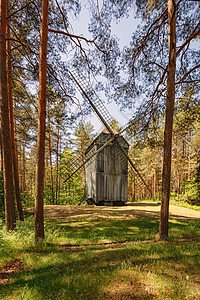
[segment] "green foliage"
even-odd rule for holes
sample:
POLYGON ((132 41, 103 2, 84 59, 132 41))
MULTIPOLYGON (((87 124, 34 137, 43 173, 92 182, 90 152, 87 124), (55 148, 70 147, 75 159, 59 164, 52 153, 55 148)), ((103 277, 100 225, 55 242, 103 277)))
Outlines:
POLYGON ((185 201, 187 203, 196 205, 200 205, 200 200, 198 190, 198 185, 197 178, 193 178, 190 180, 188 180, 182 184, 182 188, 183 194, 179 195, 179 199, 182 201, 185 201))
POLYGON ((44 203, 45 205, 49 205, 53 204, 52 201, 52 194, 51 187, 50 183, 47 183, 44 188, 44 203))
MULTIPOLYGON (((82 197, 83 197, 84 191, 84 187, 83 178, 80 173, 76 173, 68 180, 67 181, 68 178, 75 170, 72 163, 76 158, 71 150, 65 150, 61 158, 60 165, 61 175, 62 173, 61 187, 59 195, 59 203, 57 204, 64 204, 64 205, 68 204, 72 205, 78 204, 82 197)), ((50 190, 49 190, 47 190, 48 187, 50 188, 51 187, 47 185, 46 189, 50 194, 50 190)))
POLYGON ((200 202, 200 153, 198 153, 198 164, 196 172, 196 177, 197 191, 197 195, 200 202))

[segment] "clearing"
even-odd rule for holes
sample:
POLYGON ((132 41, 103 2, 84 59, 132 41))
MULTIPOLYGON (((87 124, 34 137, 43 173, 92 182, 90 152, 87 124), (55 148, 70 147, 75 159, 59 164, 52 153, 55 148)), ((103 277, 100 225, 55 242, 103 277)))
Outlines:
MULTIPOLYGON (((102 207, 94 206, 90 206, 86 205, 84 206, 52 205, 44 205, 44 214, 46 218, 50 217, 58 219, 67 218, 82 217, 86 216, 91 217, 99 216, 103 217, 107 213, 114 215, 119 218, 126 218, 126 217, 130 218, 136 215, 142 215, 159 217, 160 211, 160 204, 153 202, 137 202, 135 203, 129 203, 125 206, 100 206, 102 207)), ((196 211, 192 209, 170 205, 169 213, 170 211, 170 217, 192 219, 200 219, 200 211, 196 211)), ((29 208, 28 211, 33 212, 34 208, 29 208)))
POLYGON ((33 209, 29 208, 24 223, 19 223, 13 234, 5 233, 2 223, 0 227, 0 241, 1 245, 0 258, 0 299, 9 300, 17 300, 21 299, 30 300, 96 300, 100 299, 123 300, 139 299, 144 300, 181 300, 200 300, 200 251, 199 247, 200 235, 200 211, 170 205, 169 236, 169 241, 158 241, 158 234, 160 205, 154 202, 143 202, 141 203, 133 203, 123 207, 69 206, 57 206, 45 205, 45 234, 46 242, 35 246, 34 241, 34 224, 33 209))

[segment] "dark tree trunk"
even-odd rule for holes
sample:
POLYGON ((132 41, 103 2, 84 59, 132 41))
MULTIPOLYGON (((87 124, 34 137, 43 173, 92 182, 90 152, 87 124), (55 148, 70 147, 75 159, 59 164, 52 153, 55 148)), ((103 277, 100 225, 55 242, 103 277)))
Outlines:
POLYGON ((40 27, 40 44, 39 67, 39 88, 38 111, 38 127, 37 150, 36 166, 35 185, 35 242, 37 242, 41 239, 44 239, 44 224, 43 201, 44 182, 45 162, 45 138, 46 116, 46 87, 47 65, 47 48, 48 26, 48 0, 42 0, 41 22, 40 27))
POLYGON ((170 189, 171 169, 171 158, 172 140, 173 118, 174 113, 175 91, 175 81, 176 59, 176 28, 175 24, 176 20, 175 15, 175 0, 168 0, 168 19, 169 29, 168 33, 169 53, 169 61, 167 77, 167 89, 166 112, 165 120, 164 143, 163 171, 162 176, 162 189, 161 210, 160 217, 159 236, 161 240, 166 240, 168 237, 168 230, 169 208, 170 189))
POLYGON ((9 37, 10 38, 9 18, 8 17, 7 26, 7 51, 8 55, 7 64, 7 71, 8 77, 7 75, 8 85, 8 93, 9 111, 10 129, 11 139, 11 143, 12 157, 14 181, 13 180, 15 192, 15 198, 18 217, 18 220, 23 221, 24 221, 23 212, 20 195, 19 182, 19 176, 17 163, 16 154, 16 150, 14 132, 14 123, 13 106, 12 85, 12 69, 10 51, 11 50, 9 37))
POLYGON ((3 156, 4 185, 5 201, 5 226, 7 231, 14 230, 16 222, 15 211, 14 199, 13 186, 13 175, 12 164, 11 141, 10 133, 9 116, 8 99, 7 82, 6 57, 6 12, 7 14, 6 0, 0 0, 0 99, 1 104, 2 102, 1 114, 2 122, 1 120, 2 132, 3 156))

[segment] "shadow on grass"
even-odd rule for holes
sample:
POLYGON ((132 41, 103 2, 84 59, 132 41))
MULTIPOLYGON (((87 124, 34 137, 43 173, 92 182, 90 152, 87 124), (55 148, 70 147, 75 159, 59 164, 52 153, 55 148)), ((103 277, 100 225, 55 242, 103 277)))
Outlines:
MULTIPOLYGON (((0 288, 0 299, 19 299, 18 295, 23 295, 23 299, 64 299, 156 299, 163 298, 172 299, 186 299, 188 296, 186 276, 192 277, 190 281, 195 283, 200 271, 199 248, 195 245, 194 236, 200 232, 200 222, 193 220, 170 219, 169 225, 170 229, 171 242, 155 242, 158 231, 159 221, 157 216, 147 215, 134 214, 132 220, 125 217, 117 220, 113 214, 109 218, 97 217, 89 218, 85 216, 80 218, 60 220, 46 219, 46 228, 49 234, 55 234, 54 244, 50 243, 45 244, 44 248, 38 249, 32 246, 27 246, 17 252, 23 255, 24 262, 28 256, 28 263, 31 267, 30 271, 24 271, 12 277, 11 281, 0 288), (157 278, 161 286, 168 285, 157 298, 159 292, 157 288, 149 290, 150 283, 156 285, 157 278), (189 238, 191 244, 181 243, 174 239, 185 237, 189 238), (171 292, 171 298, 166 294, 171 292), (62 241, 62 245, 55 244, 62 241), (120 240, 125 242, 120 244, 120 240), (177 298, 177 288, 179 297, 177 298)), ((19 228, 17 238, 26 239, 33 228, 33 217, 26 225, 19 228)), ((4 255, 14 255, 15 248, 11 245, 9 249, 9 241, 3 239, 3 234, 0 239, 3 243, 4 255)))
MULTIPOLYGON (((87 222, 79 220, 78 223, 78 227, 74 221, 71 222, 67 221, 66 223, 62 221, 57 222, 59 228, 58 233, 59 238, 67 240, 73 239, 78 242, 83 241, 81 242, 87 241, 91 242, 108 241, 137 240, 149 238, 151 237, 154 238, 158 231, 158 220, 153 220, 149 221, 143 220, 104 220, 94 219, 87 222)), ((48 220, 48 226, 50 226, 57 223, 53 220, 48 220)))
MULTIPOLYGON (((182 293, 182 299, 187 299, 187 291, 183 285, 181 277, 186 271, 191 275, 198 271, 200 266, 199 263, 197 249, 193 247, 193 252, 189 252, 190 248, 176 243, 159 243, 155 244, 145 244, 141 243, 120 249, 104 249, 101 251, 86 251, 81 252, 77 251, 70 252, 66 251, 60 251, 59 248, 51 247, 43 252, 36 255, 34 264, 29 272, 25 271, 15 276, 11 282, 1 287, 0 295, 3 297, 10 295, 12 299, 12 293, 19 294, 23 292, 24 299, 127 299, 157 299, 156 288, 153 292, 148 290, 148 274, 153 273, 163 281, 167 283, 169 287, 174 284, 179 286, 180 290, 178 294, 182 293)), ((167 289, 166 292, 173 297, 167 299, 175 299, 177 290, 167 289)))
MULTIPOLYGON (((109 220, 105 219, 95 219, 89 220, 83 219, 67 221, 61 220, 57 221, 52 219, 47 220, 47 224, 48 228, 54 228, 56 225, 58 229, 57 235, 59 240, 63 242, 66 241, 67 244, 73 243, 74 244, 85 243, 106 242, 137 241, 150 239, 155 240, 158 236, 159 222, 158 218, 153 218, 149 219, 141 218, 137 215, 135 219, 129 219, 117 220, 113 219, 109 220)), ((169 226, 170 233, 169 231, 170 238, 175 238, 192 237, 197 236, 200 231, 200 225, 198 221, 194 220, 170 219, 169 226)))
POLYGON ((152 207, 156 206, 160 206, 161 205, 160 201, 158 204, 158 202, 152 203, 154 202, 133 202, 131 203, 127 203, 127 206, 152 206, 152 207))

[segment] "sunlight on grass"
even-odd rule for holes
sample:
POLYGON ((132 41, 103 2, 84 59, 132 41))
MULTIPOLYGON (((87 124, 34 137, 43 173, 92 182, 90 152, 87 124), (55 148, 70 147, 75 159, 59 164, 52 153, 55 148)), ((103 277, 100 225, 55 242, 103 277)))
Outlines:
POLYGON ((16 230, 11 234, 7 234, 1 226, 0 231, 0 241, 1 245, 0 258, 0 264, 6 277, 6 271, 3 266, 12 260, 14 267, 16 259, 20 260, 21 269, 13 268, 13 274, 4 279, 1 277, 0 299, 50 300, 57 299, 61 300, 74 299, 156 299, 200 299, 200 266, 198 238, 200 230, 200 221, 194 220, 170 219, 170 238, 168 242, 158 241, 158 219, 147 215, 137 215, 130 219, 115 215, 112 212, 103 217, 99 215, 75 217, 60 219, 45 219, 45 230, 46 242, 36 247, 34 243, 34 222, 33 217, 28 217, 24 224, 18 224, 16 230))

